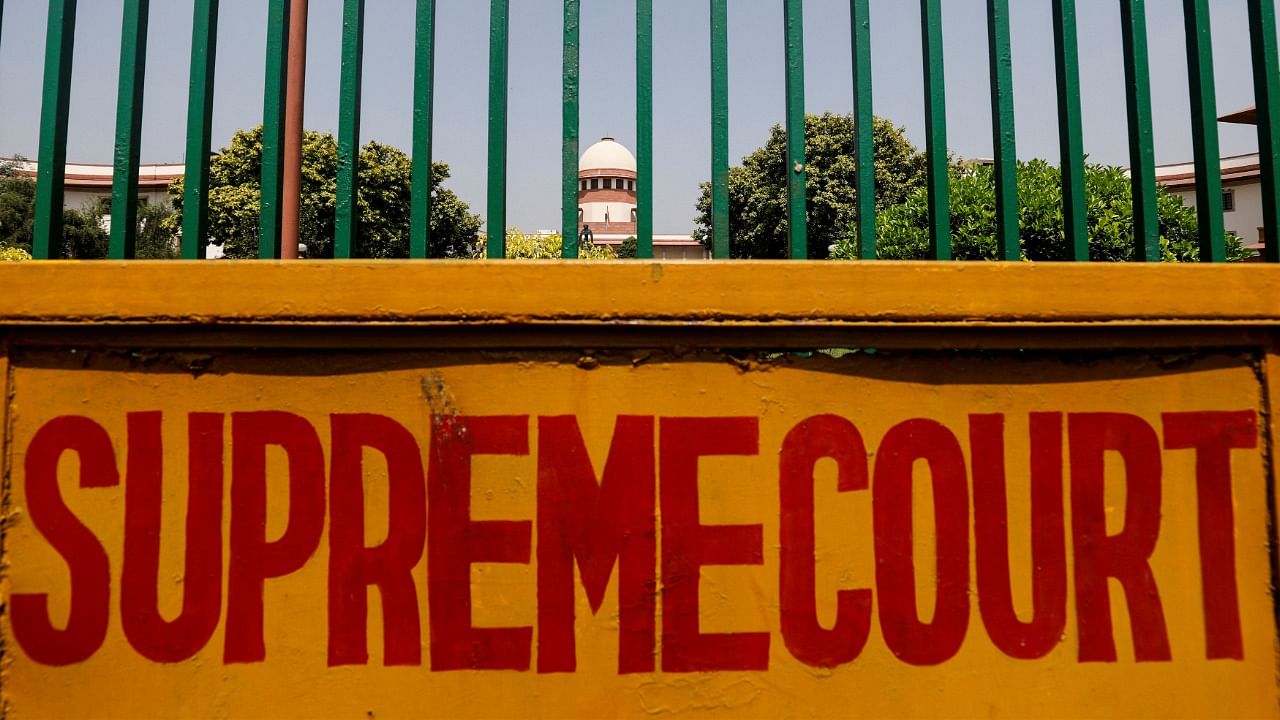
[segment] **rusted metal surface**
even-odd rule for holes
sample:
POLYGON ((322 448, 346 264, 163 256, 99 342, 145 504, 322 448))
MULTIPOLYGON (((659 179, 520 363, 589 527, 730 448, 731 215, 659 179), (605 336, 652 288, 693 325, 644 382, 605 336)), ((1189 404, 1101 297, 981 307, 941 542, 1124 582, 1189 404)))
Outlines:
POLYGON ((298 259, 300 246, 300 222, 302 170, 308 22, 308 0, 289 0, 291 4, 288 46, 284 153, 284 176, 282 210, 281 259, 298 259))

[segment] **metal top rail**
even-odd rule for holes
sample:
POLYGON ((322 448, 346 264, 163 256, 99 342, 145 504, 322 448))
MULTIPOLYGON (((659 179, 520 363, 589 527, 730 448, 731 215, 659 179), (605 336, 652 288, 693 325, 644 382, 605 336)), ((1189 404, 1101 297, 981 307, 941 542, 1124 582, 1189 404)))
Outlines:
MULTIPOLYGON (((70 86, 77 0, 49 0, 33 250, 35 258, 54 258, 60 245, 70 86)), ((1226 259, 1209 0, 1183 0, 1197 188, 1200 258, 1211 263, 1226 259)), ((1134 204, 1135 257, 1151 262, 1160 258, 1145 0, 1117 0, 1120 4, 1134 204)), ((139 152, 150 0, 124 0, 112 211, 124 219, 112 224, 110 258, 131 259, 135 246, 139 152)), ((183 258, 203 258, 208 234, 209 159, 219 0, 194 0, 194 14, 182 246, 183 258)), ((1065 229, 1072 260, 1089 260, 1076 0, 1044 0, 1052 3, 1065 229)), ((259 257, 280 257, 284 201, 285 115, 289 66, 290 0, 268 0, 259 257)), ((1008 0, 986 0, 989 29, 998 247, 1003 260, 1020 258, 1015 127, 1008 0)), ((1274 0, 1247 0, 1255 83, 1265 234, 1264 260, 1280 263, 1280 201, 1276 157, 1280 147, 1280 73, 1274 0)), ((920 0, 927 138, 930 255, 939 261, 952 258, 941 0, 920 0)), ((335 257, 352 258, 358 241, 358 161, 365 0, 344 0, 335 257)), ((415 84, 413 101, 411 258, 432 257, 430 184, 437 1, 416 0, 415 84)), ((794 259, 807 258, 803 0, 779 0, 785 37, 789 252, 794 259)), ((506 256, 509 0, 491 0, 487 256, 506 256)), ((851 0, 859 255, 866 260, 876 258, 875 178, 873 170, 870 0, 851 0)), ((708 0, 711 19, 712 253, 716 259, 730 257, 728 113, 728 0, 708 0)), ((653 258, 653 0, 635 0, 637 17, 638 255, 653 258)), ((580 0, 564 0, 563 123, 563 256, 578 258, 577 210, 580 70, 580 0)))

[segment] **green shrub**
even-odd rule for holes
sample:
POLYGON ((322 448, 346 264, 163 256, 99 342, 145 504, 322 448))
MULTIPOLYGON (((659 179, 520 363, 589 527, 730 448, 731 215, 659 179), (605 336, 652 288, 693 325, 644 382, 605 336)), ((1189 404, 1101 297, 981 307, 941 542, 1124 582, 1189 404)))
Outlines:
MULTIPOLYGON (((515 228, 507 230, 507 239, 506 258, 511 259, 561 259, 563 250, 563 239, 561 233, 541 234, 527 234, 515 228)), ((617 254, 612 247, 605 245, 586 244, 580 244, 579 255, 581 259, 596 259, 605 260, 618 258, 617 254)), ((482 236, 472 255, 475 259, 484 257, 484 237, 482 236)))
MULTIPOLYGON (((1018 181, 1022 253, 1026 260, 1049 261, 1070 259, 1064 226, 1060 171, 1041 159, 1019 164, 1018 181)), ((1086 185, 1090 256, 1094 261, 1129 261, 1135 259, 1131 182, 1122 168, 1090 164, 1086 169, 1086 185)), ((951 233, 954 258, 965 260, 996 259, 999 255, 996 238, 995 192, 993 167, 954 168, 951 175, 951 233)), ((928 203, 927 189, 916 190, 906 201, 879 214, 877 253, 881 259, 925 259, 929 257, 928 203)), ((1163 260, 1173 262, 1194 262, 1199 259, 1197 213, 1180 198, 1159 187, 1158 202, 1163 260)), ((848 259, 857 257, 857 228, 852 227, 848 238, 834 248, 833 257, 848 259)), ((1239 261, 1249 257, 1239 237, 1226 236, 1227 260, 1239 261)))
POLYGON ((20 248, 0 246, 0 262, 11 261, 23 261, 32 259, 30 254, 26 251, 20 248))

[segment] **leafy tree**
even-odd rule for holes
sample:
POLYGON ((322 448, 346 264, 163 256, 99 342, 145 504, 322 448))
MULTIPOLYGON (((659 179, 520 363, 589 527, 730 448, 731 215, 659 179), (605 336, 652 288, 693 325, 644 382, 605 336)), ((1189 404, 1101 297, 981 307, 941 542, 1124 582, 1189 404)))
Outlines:
MULTIPOLYGON (((1024 259, 1041 261, 1068 260, 1069 250, 1064 228, 1060 170, 1041 160, 1019 164, 1018 178, 1020 209, 1021 240, 1024 259)), ((1085 171, 1091 258, 1098 261, 1128 261, 1135 258, 1131 182, 1122 168, 1090 164, 1085 171)), ((951 225, 953 253, 957 259, 997 259, 994 174, 992 167, 953 168, 951 180, 951 225)), ((917 189, 906 201, 878 215, 878 255, 884 259, 923 259, 928 257, 929 243, 927 190, 917 189)), ((1196 213, 1178 197, 1158 187, 1161 245, 1165 261, 1192 262, 1198 260, 1198 226, 1196 213)), ((839 258, 857 257, 856 227, 850 226, 846 239, 839 243, 833 255, 839 258)), ((1226 240, 1229 260, 1240 260, 1247 256, 1240 239, 1229 235, 1226 240)))
POLYGON ((620 259, 634 259, 638 258, 638 239, 634 236, 624 239, 617 251, 617 257, 620 259))
POLYGON ((23 249, 27 251, 31 250, 36 186, 35 181, 17 174, 18 158, 12 160, 0 160, 0 246, 23 249))
MULTIPOLYGON (((561 259, 563 250, 563 238, 561 233, 541 234, 528 234, 513 228, 507 231, 506 246, 506 258, 511 259, 561 259)), ((618 255, 611 246, 588 244, 580 244, 579 257, 585 259, 615 259, 618 255)), ((470 254, 474 258, 484 257, 483 237, 470 254)))
MULTIPOLYGON (((361 150, 359 160, 359 241, 355 253, 358 257, 381 258, 409 257, 412 164, 408 154, 391 146, 372 141, 361 150)), ((256 258, 261 194, 262 128, 238 131, 230 142, 211 162, 209 201, 210 241, 223 245, 227 258, 256 258)), ((336 215, 337 142, 330 133, 308 132, 304 135, 300 235, 310 258, 332 257, 336 215)), ((449 176, 448 165, 437 161, 432 168, 432 213, 430 221, 433 252, 440 257, 468 257, 482 222, 457 195, 442 185, 449 176)), ((184 182, 178 179, 170 188, 170 197, 180 210, 184 182)))
MULTIPOLYGON (((730 224, 733 240, 731 251, 734 258, 782 258, 787 254, 789 225, 787 180, 791 172, 787 162, 785 129, 775 124, 765 145, 744 158, 742 166, 730 168, 729 183, 730 224)), ((830 246, 843 240, 856 217, 856 194, 854 123, 851 116, 828 113, 806 116, 807 196, 810 258, 826 258, 830 246)), ((877 206, 879 210, 898 204, 924 183, 926 175, 925 157, 908 140, 903 129, 877 117, 873 126, 877 206)), ((695 238, 707 245, 711 242, 711 185, 704 182, 697 210, 695 238)))

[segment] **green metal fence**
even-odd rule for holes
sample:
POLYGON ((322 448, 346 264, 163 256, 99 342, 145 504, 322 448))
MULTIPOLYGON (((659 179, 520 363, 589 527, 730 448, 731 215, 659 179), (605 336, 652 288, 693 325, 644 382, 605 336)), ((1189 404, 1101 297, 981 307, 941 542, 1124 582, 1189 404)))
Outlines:
MULTIPOLYGON (((69 96, 77 0, 49 0, 33 250, 37 259, 54 257, 60 247, 69 96)), ((1201 259, 1217 263, 1225 257, 1222 196, 1209 0, 1184 0, 1201 259)), ((1137 257, 1152 262, 1160 257, 1145 0, 1116 0, 1120 3, 1134 204, 1134 241, 1137 257)), ((149 0, 124 0, 113 196, 111 258, 132 258, 135 242, 141 113, 144 90, 149 0)), ((194 0, 194 11, 182 257, 201 258, 208 238, 209 158, 219 0, 194 0)), ((1064 221, 1072 259, 1089 260, 1076 0, 1040 0, 1052 3, 1062 168, 1064 221)), ((989 30, 998 245, 1003 260, 1020 258, 1015 127, 1008 0, 986 0, 989 30)), ((1280 77, 1274 0, 1248 0, 1263 192, 1266 261, 1280 263, 1280 189, 1276 176, 1280 137, 1280 77)), ((290 0, 269 0, 266 44, 260 258, 279 258, 282 216, 284 120, 290 0)), ((941 261, 951 257, 947 130, 941 0, 921 0, 931 256, 941 261)), ((335 256, 352 257, 358 240, 358 163, 365 0, 344 0, 335 256)), ((410 249, 413 258, 431 257, 430 185, 436 28, 436 0, 416 0, 415 85, 413 113, 413 184, 410 249)), ((777 0, 785 43, 790 256, 801 260, 807 256, 803 0, 777 0)), ((509 0, 491 0, 488 198, 488 258, 506 255, 509 0)), ((851 0, 859 253, 864 260, 876 257, 875 181, 873 167, 871 30, 869 0, 851 0)), ((711 19, 712 250, 714 258, 729 258, 732 236, 728 190, 728 0, 708 0, 711 19)), ((637 19, 638 252, 643 259, 653 256, 653 0, 635 0, 637 19)), ((578 257, 577 227, 580 84, 580 0, 564 0, 563 201, 564 257, 578 257)))

